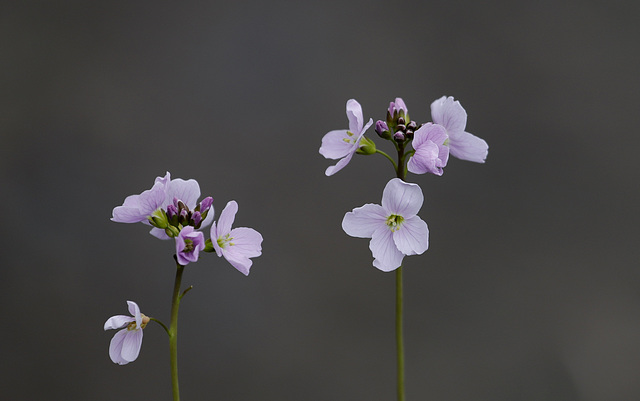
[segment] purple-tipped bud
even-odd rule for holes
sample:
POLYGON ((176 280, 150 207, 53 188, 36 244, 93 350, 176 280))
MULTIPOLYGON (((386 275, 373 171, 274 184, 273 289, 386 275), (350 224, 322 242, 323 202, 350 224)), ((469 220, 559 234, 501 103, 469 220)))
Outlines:
POLYGON ((400 143, 405 141, 405 135, 401 132, 396 132, 393 136, 394 140, 400 143))
POLYGON ((416 121, 412 121, 408 123, 406 127, 407 127, 408 131, 409 130, 415 131, 417 128, 417 124, 414 122, 416 121))
POLYGON ((402 125, 404 126, 406 122, 404 118, 403 117, 399 117, 398 120, 398 125, 402 125))
POLYGON ((383 136, 385 132, 389 133, 389 127, 386 122, 382 121, 383 120, 380 120, 376 121, 376 131, 380 137, 384 137, 383 136))
POLYGON ((199 228, 202 221, 203 220, 200 212, 198 211, 194 211, 191 217, 191 221, 194 223, 192 224, 195 228, 199 228))
POLYGON ((178 210, 176 205, 172 204, 171 204, 167 206, 167 210, 166 212, 169 219, 173 218, 174 216, 178 214, 178 210))
POLYGON ((406 115, 407 113, 407 108, 404 102, 401 98, 397 98, 396 97, 395 102, 390 102, 390 105, 388 110, 390 115, 394 116, 394 113, 396 117, 400 115, 400 111, 404 112, 401 114, 406 115))
POLYGON ((201 211, 199 212, 204 212, 209 210, 213 203, 213 198, 211 197, 207 197, 201 201, 198 207, 198 208, 195 209, 201 211))
POLYGON ((403 131, 403 133, 406 129, 406 126, 403 124, 398 124, 396 128, 399 131, 403 131))

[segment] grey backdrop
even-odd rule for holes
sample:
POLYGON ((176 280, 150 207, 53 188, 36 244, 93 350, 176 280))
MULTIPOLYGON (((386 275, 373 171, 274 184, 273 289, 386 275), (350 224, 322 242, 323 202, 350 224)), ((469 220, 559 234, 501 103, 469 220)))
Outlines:
POLYGON ((127 196, 148 189, 157 175, 198 179, 204 195, 213 195, 218 214, 231 198, 240 204, 236 224, 256 228, 264 235, 263 252, 247 278, 212 254, 187 267, 183 283, 196 286, 182 302, 180 321, 180 369, 183 400, 393 400, 395 395, 393 276, 374 269, 367 240, 348 237, 339 226, 344 213, 367 202, 378 202, 392 171, 383 157, 357 157, 333 178, 322 174, 330 163, 317 153, 325 132, 346 127, 345 101, 359 99, 366 117, 382 118, 392 98, 403 96, 414 120, 430 121, 429 104, 443 94, 457 97, 469 113, 467 130, 487 140, 491 148, 485 166, 452 159, 443 176, 409 176, 424 189, 425 203, 420 213, 431 229, 430 249, 423 255, 405 258, 407 389, 409 400, 640 400, 640 280, 638 242, 638 120, 640 9, 637 2, 553 1, 527 2, 246 1, 228 2, 76 2, 5 2, 0 13, 1 184, 3 204, 0 297, 2 315, 0 381, 3 400, 170 399, 167 337, 157 324, 146 328, 140 359, 124 367, 111 363, 107 350, 112 333, 101 329, 108 316, 126 313, 126 299, 136 300, 147 314, 168 321, 173 274, 173 244, 150 237, 145 226, 110 223, 111 210, 127 196))

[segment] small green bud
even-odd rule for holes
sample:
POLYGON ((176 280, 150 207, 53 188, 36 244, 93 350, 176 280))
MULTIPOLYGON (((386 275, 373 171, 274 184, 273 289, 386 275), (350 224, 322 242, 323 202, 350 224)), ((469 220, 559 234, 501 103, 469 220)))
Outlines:
POLYGON ((165 229, 165 232, 168 236, 173 238, 179 235, 179 230, 177 227, 170 225, 165 229))
POLYGON ((159 209, 155 211, 154 211, 150 217, 148 218, 150 223, 155 227, 162 229, 163 229, 167 228, 168 224, 168 218, 165 211, 163 209, 159 209))

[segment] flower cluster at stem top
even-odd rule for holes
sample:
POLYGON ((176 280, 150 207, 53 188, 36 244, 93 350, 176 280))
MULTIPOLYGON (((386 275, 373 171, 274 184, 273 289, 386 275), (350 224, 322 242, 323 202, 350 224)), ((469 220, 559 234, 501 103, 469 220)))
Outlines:
POLYGON ((198 260, 201 251, 214 252, 223 257, 243 274, 248 275, 252 264, 251 258, 261 255, 262 236, 254 229, 244 227, 231 229, 238 207, 236 201, 230 201, 222 212, 218 226, 213 222, 214 216, 213 197, 207 197, 199 202, 200 188, 197 180, 172 179, 168 171, 164 177, 157 177, 152 188, 137 195, 128 196, 122 205, 113 209, 112 221, 124 223, 135 223, 139 222, 152 226, 150 233, 160 239, 174 239, 176 247, 176 261, 183 266, 198 260), (204 233, 200 231, 211 224, 210 239, 205 240, 204 233), (222 247, 218 244, 225 238, 229 238, 222 247), (224 221, 224 225, 219 223, 224 221))

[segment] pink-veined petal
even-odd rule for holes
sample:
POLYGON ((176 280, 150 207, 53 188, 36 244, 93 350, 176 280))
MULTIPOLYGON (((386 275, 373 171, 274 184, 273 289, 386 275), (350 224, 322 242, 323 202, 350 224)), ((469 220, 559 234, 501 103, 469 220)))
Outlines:
POLYGON ((209 209, 209 210, 206 217, 202 222, 200 226, 200 229, 202 229, 208 226, 213 222, 215 214, 215 210, 213 204, 209 209))
POLYGON ((123 342, 126 336, 128 331, 126 328, 117 332, 112 339, 110 343, 109 350, 109 355, 112 361, 121 365, 127 364, 129 361, 124 360, 121 355, 122 353, 123 342))
POLYGON ((387 272, 397 269, 402 263, 404 255, 399 251, 394 242, 391 230, 387 226, 377 229, 373 234, 369 247, 372 252, 374 259, 373 265, 380 270, 387 272))
POLYGON ((399 251, 406 255, 423 254, 428 248, 428 235, 429 233, 427 224, 417 216, 412 217, 412 218, 404 220, 399 230, 393 232, 393 240, 399 251))
POLYGON ((410 218, 416 215, 423 204, 424 198, 421 188, 417 184, 407 183, 398 178, 394 178, 387 183, 383 192, 382 205, 388 215, 393 214, 402 216, 406 219, 410 218))
POLYGON ((138 329, 136 330, 131 330, 127 332, 122 343, 122 350, 121 355, 122 359, 128 362, 132 362, 138 357, 141 347, 143 336, 143 329, 138 329))
POLYGON ((131 316, 118 315, 110 317, 105 323, 104 326, 104 330, 115 329, 119 329, 124 327, 135 320, 135 318, 131 316))
POLYGON ((450 136, 449 141, 450 153, 454 156, 460 159, 480 163, 484 163, 488 154, 488 143, 482 139, 467 132, 463 132, 454 137, 450 136))
POLYGON ((454 136, 455 134, 463 132, 466 127, 467 113, 461 105, 459 101, 455 101, 453 97, 449 97, 443 96, 443 97, 435 101, 431 105, 431 111, 433 122, 437 124, 443 125, 446 129, 450 137, 454 136))
POLYGON ((342 227, 345 232, 352 237, 365 238, 371 238, 376 229, 386 227, 386 220, 388 216, 380 205, 374 204, 366 204, 363 206, 355 209, 351 212, 347 212, 344 217, 342 223, 342 227))
POLYGON ((346 111, 349 122, 349 131, 357 135, 361 132, 363 127, 364 121, 362 109, 361 105, 354 99, 347 100, 346 111))
POLYGON ((164 190, 160 184, 155 184, 152 188, 144 191, 138 195, 131 195, 126 198, 122 206, 119 206, 113 209, 111 220, 115 222, 128 223, 144 222, 154 211, 161 207, 164 199, 164 190))

